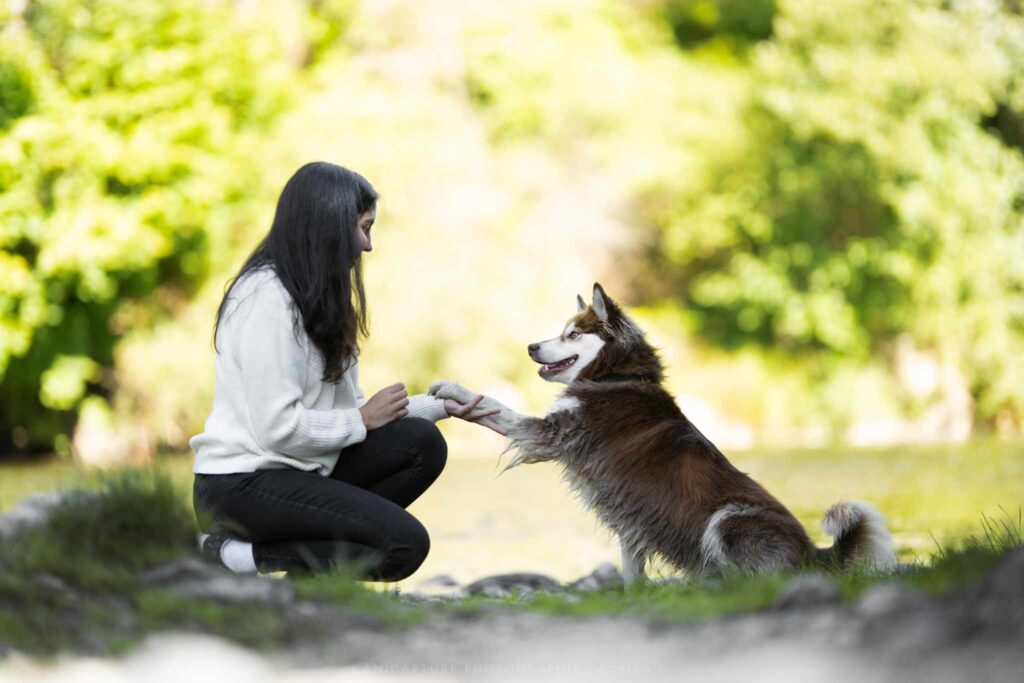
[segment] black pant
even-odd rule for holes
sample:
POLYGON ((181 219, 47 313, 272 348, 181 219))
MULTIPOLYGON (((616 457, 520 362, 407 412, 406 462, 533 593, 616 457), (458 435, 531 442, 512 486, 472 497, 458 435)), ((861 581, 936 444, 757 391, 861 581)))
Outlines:
POLYGON ((396 581, 411 575, 422 563, 429 550, 430 539, 424 526, 405 509, 437 479, 446 462, 447 446, 435 424, 422 418, 404 418, 367 433, 366 441, 342 450, 338 462, 329 477, 294 469, 265 469, 250 473, 215 475, 195 474, 194 504, 202 530, 226 533, 253 542, 255 561, 260 572, 326 570, 339 563, 355 567, 366 580, 396 581))

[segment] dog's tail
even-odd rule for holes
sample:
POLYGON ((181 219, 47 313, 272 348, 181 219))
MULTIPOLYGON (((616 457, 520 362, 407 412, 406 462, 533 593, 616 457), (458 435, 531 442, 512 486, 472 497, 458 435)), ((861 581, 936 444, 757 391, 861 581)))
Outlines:
POLYGON ((886 525, 886 519, 874 506, 862 501, 841 501, 829 508, 822 521, 823 529, 833 538, 833 546, 817 550, 817 559, 819 564, 842 568, 857 564, 879 570, 891 570, 896 568, 895 542, 886 525))

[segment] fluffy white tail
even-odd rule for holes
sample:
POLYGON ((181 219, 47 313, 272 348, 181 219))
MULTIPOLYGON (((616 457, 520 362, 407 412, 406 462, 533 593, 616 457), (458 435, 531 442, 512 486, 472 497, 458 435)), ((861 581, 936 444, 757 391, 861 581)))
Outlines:
POLYGON ((880 570, 893 570, 897 565, 894 540, 887 527, 885 517, 871 504, 861 501, 841 501, 832 506, 825 514, 822 524, 824 529, 832 538, 834 543, 829 551, 844 567, 854 564, 861 564, 880 570))

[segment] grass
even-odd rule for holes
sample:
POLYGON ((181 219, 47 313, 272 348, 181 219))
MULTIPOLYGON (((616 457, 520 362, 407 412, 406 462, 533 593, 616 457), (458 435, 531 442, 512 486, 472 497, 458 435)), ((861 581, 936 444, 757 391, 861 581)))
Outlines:
MULTIPOLYGON (((774 604, 780 590, 799 573, 777 573, 758 576, 728 575, 719 579, 688 583, 642 583, 627 591, 612 588, 586 593, 540 593, 498 600, 482 598, 468 599, 455 608, 473 610, 487 605, 552 614, 583 617, 603 615, 625 615, 660 621, 689 623, 713 617, 765 609, 774 604)), ((965 537, 956 546, 939 546, 931 558, 905 565, 896 573, 852 569, 828 573, 847 603, 855 602, 871 587, 880 583, 896 581, 913 590, 928 594, 938 594, 982 579, 1008 550, 1022 544, 1022 518, 1019 508, 1015 516, 1005 512, 998 518, 983 516, 980 533, 965 537)))
MULTIPOLYGON (((938 543, 949 545, 978 529, 980 514, 997 517, 1001 509, 1014 510, 1024 502, 1024 442, 991 439, 950 446, 920 446, 878 449, 764 450, 727 454, 739 468, 750 473, 789 506, 820 545, 828 541, 820 529, 820 518, 829 505, 840 499, 870 500, 887 516, 904 561, 928 561, 938 543)), ((503 440, 472 425, 443 421, 452 456, 440 478, 409 510, 430 530, 432 551, 418 573, 399 587, 408 590, 424 578, 446 573, 463 583, 491 574, 514 571, 541 571, 563 581, 572 581, 605 561, 617 562, 619 554, 614 540, 570 494, 556 466, 545 464, 521 467, 499 476, 495 465, 503 440), (466 457, 471 451, 481 457, 466 457)), ((85 472, 64 461, 0 464, 0 511, 34 492, 83 485, 95 487, 98 474, 85 472)), ((191 458, 167 456, 159 464, 178 487, 185 505, 190 506, 191 458)))
MULTIPOLYGON (((191 553, 195 528, 186 484, 191 478, 179 459, 159 466, 82 474, 62 469, 60 477, 41 477, 44 468, 26 468, 19 483, 35 482, 37 490, 72 484, 95 494, 70 498, 46 526, 0 548, 0 641, 42 657, 70 649, 113 652, 124 650, 146 634, 172 629, 217 633, 252 647, 265 648, 328 634, 321 616, 298 620, 294 612, 255 604, 225 604, 180 596, 139 584, 138 572, 191 553)), ((718 616, 769 608, 792 574, 751 577, 734 576, 699 583, 649 584, 626 591, 612 588, 591 593, 542 593, 500 600, 475 596, 458 603, 409 604, 396 598, 396 587, 362 583, 343 573, 293 579, 300 598, 326 605, 339 619, 355 614, 390 628, 403 628, 440 615, 482 615, 499 609, 571 616, 618 615, 670 622, 691 622, 718 616)), ((911 563, 896 576, 854 571, 832 575, 847 602, 855 600, 877 582, 897 580, 915 590, 934 594, 981 579, 1007 549, 1021 544, 1022 519, 1019 505, 997 507, 1018 484, 1004 478, 1021 466, 1011 448, 1002 459, 976 452, 936 459, 937 466, 925 469, 919 453, 862 452, 854 465, 799 454, 786 457, 804 460, 792 475, 799 486, 807 485, 810 473, 837 470, 819 488, 842 488, 836 476, 860 476, 846 488, 859 487, 873 472, 876 495, 886 473, 878 465, 887 458, 892 472, 905 471, 907 458, 922 466, 921 478, 931 486, 940 475, 935 472, 952 463, 954 472, 974 472, 956 482, 959 495, 976 494, 982 514, 972 533, 949 538, 962 524, 961 518, 930 539, 930 552, 918 546, 904 555, 911 563), (966 456, 998 471, 999 477, 962 466, 966 456)), ((515 501, 481 501, 482 510, 470 514, 482 493, 473 489, 461 498, 448 496, 446 516, 424 503, 417 513, 433 531, 435 554, 449 554, 463 542, 476 542, 475 555, 486 554, 488 573, 522 568, 547 571, 547 565, 526 554, 516 556, 514 549, 558 541, 563 555, 571 554, 580 538, 564 537, 569 532, 599 537, 586 515, 575 519, 555 470, 535 469, 501 485, 530 495, 531 505, 525 508, 515 501), (487 555, 504 542, 513 553, 487 555), (511 514, 519 510, 526 521, 511 514)), ((494 480, 488 463, 447 471, 454 482, 494 480)), ((781 458, 752 458, 762 478, 771 478, 781 458)), ((10 495, 10 478, 0 474, 0 495, 10 495)), ((928 511, 912 513, 923 517, 931 512, 936 493, 928 499, 928 511)), ((587 555, 589 568, 606 557, 587 555)), ((817 500, 800 502, 819 513, 817 500)), ((911 513, 898 511, 895 519, 906 521, 911 513)), ((34 492, 20 487, 19 496, 34 492)), ((935 510, 937 518, 949 510, 935 510)))

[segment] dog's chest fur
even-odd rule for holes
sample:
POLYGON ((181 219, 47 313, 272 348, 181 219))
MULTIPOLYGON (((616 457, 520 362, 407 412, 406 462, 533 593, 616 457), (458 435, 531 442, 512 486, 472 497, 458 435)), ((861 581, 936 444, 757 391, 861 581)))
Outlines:
POLYGON ((567 391, 558 399, 546 418, 511 435, 522 462, 553 460, 563 465, 566 482, 588 507, 594 510, 600 521, 617 533, 622 541, 634 548, 663 555, 681 566, 693 566, 698 560, 699 534, 706 517, 698 501, 688 500, 680 480, 685 475, 681 453, 672 447, 674 430, 679 429, 682 416, 671 397, 652 387, 639 392, 612 387, 590 386, 584 391, 567 391))

